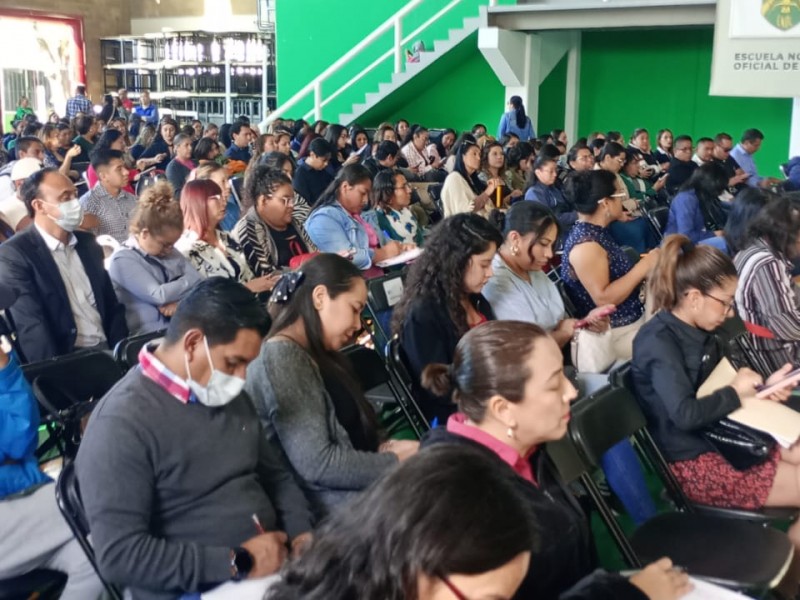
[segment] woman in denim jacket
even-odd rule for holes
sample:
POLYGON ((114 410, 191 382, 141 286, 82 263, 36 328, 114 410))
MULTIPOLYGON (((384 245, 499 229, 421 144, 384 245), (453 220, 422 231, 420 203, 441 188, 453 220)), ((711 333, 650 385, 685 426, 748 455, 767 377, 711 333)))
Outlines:
POLYGON ((368 204, 371 188, 371 179, 369 171, 361 165, 355 164, 342 167, 336 178, 317 201, 305 225, 306 231, 317 248, 321 251, 348 255, 358 268, 365 271, 371 268, 373 264, 398 255, 406 249, 404 245, 392 240, 387 239, 380 229, 375 211, 371 209, 361 213, 368 204))

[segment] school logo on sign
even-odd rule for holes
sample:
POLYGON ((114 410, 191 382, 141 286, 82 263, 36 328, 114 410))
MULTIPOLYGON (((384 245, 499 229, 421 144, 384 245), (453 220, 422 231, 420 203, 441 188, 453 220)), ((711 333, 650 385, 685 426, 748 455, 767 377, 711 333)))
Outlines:
POLYGON ((762 0, 762 5, 761 12, 765 19, 775 27, 783 31, 791 29, 800 23, 800 0, 762 0))

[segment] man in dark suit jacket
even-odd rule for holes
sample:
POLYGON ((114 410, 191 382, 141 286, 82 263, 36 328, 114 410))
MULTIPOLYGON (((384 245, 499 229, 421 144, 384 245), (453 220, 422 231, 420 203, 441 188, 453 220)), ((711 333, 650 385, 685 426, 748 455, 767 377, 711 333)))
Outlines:
POLYGON ((88 347, 113 348, 116 343, 128 335, 124 308, 118 301, 103 263, 103 253, 92 234, 74 230, 82 220, 82 211, 77 201, 75 188, 71 181, 54 169, 45 169, 30 176, 23 184, 20 194, 34 223, 0 246, 0 280, 3 285, 15 289, 19 297, 9 311, 15 323, 21 348, 27 362, 40 361, 88 347))

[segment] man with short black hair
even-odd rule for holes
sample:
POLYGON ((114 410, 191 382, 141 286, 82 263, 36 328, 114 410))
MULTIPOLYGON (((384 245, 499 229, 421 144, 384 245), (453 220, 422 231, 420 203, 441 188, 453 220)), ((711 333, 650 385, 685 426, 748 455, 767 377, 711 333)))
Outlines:
POLYGON ((310 540, 312 517, 309 504, 280 455, 266 437, 252 401, 243 392, 247 365, 256 358, 271 322, 265 310, 250 290, 231 279, 215 277, 201 281, 179 304, 162 343, 146 346, 139 355, 139 368, 133 369, 96 405, 78 453, 76 467, 100 572, 111 582, 125 587, 132 600, 165 600, 198 593, 229 580, 254 579, 277 573, 290 551, 296 556, 310 540))
POLYGON ((251 158, 250 145, 252 134, 249 124, 237 120, 231 127, 230 132, 232 143, 230 147, 226 150, 225 155, 228 159, 241 161, 248 164, 251 158))
POLYGON ((33 136, 24 136, 17 139, 16 144, 16 149, 17 159, 9 162, 0 169, 0 201, 16 193, 16 188, 11 178, 11 173, 17 161, 23 158, 32 158, 41 163, 44 161, 44 156, 45 150, 43 142, 37 137, 33 136))
POLYGON ((713 159, 721 164, 724 168, 729 179, 728 182, 729 191, 735 195, 739 191, 747 186, 746 182, 749 177, 730 154, 733 148, 732 136, 724 132, 715 135, 712 153, 713 159))
POLYGON ((713 154, 714 140, 707 137, 703 137, 698 140, 696 146, 695 153, 691 159, 699 166, 711 161, 713 158, 713 154))
POLYGON ((748 176, 746 183, 752 187, 760 187, 765 188, 779 183, 782 181, 776 178, 760 176, 756 165, 753 156, 761 147, 764 137, 763 133, 760 130, 752 128, 744 131, 740 143, 735 146, 730 154, 731 156, 748 176))
POLYGON ((322 193, 333 180, 333 176, 327 172, 326 168, 333 153, 333 146, 323 138, 316 138, 309 143, 309 153, 304 162, 297 167, 293 179, 293 186, 296 192, 312 206, 322 193))
POLYGON ((674 139, 673 146, 673 157, 670 161, 669 174, 667 178, 666 188, 668 193, 673 196, 677 193, 682 185, 687 182, 698 165, 692 161, 693 151, 693 142, 691 137, 687 135, 680 135, 674 139))
POLYGON ((97 174, 98 180, 97 184, 79 199, 84 212, 83 228, 90 230, 97 235, 109 235, 121 244, 129 237, 129 223, 138 202, 137 197, 124 189, 128 182, 129 172, 125 165, 123 152, 116 150, 107 150, 93 151, 91 155, 91 164, 97 174))
POLYGON ((75 117, 80 113, 90 116, 94 114, 93 106, 91 102, 86 96, 86 86, 81 84, 76 86, 75 91, 75 96, 67 100, 66 109, 66 116, 69 120, 75 117))
POLYGON ((389 141, 382 141, 379 145, 374 155, 364 160, 363 164, 370 172, 373 179, 377 173, 383 170, 390 170, 395 167, 397 160, 397 156, 400 151, 399 147, 395 142, 389 141))
POLYGON ((44 360, 83 348, 98 348, 109 349, 128 335, 124 308, 118 301, 103 262, 104 256, 93 234, 77 230, 83 219, 83 212, 71 181, 55 169, 48 168, 28 176, 19 193, 35 223, 0 246, 0 281, 18 292, 19 298, 9 311, 16 325, 20 346, 28 363, 44 360))

